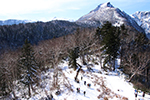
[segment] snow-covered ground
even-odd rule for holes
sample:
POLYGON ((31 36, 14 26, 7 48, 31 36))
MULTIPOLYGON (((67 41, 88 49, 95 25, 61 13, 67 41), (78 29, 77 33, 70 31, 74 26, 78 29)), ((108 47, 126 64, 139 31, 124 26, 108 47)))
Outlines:
MULTIPOLYGON (((94 72, 88 72, 85 66, 83 66, 83 71, 79 73, 78 80, 79 78, 80 83, 75 82, 74 79, 76 73, 77 72, 72 69, 68 68, 68 63, 66 62, 59 65, 62 69, 63 67, 63 71, 70 84, 72 89, 73 89, 73 92, 72 92, 66 89, 68 88, 61 87, 61 83, 60 86, 60 90, 64 90, 63 91, 60 95, 56 96, 55 93, 57 91, 51 91, 50 89, 51 83, 50 79, 45 81, 46 86, 45 89, 45 91, 46 89, 48 96, 51 92, 55 100, 104 100, 105 96, 106 98, 107 96, 108 100, 135 100, 134 91, 133 85, 125 80, 124 77, 124 75, 120 75, 117 73, 113 72, 109 72, 105 73, 102 71, 100 73, 100 66, 98 65, 93 66, 95 67, 91 67, 96 71, 94 72), (77 88, 80 88, 80 93, 77 93, 77 88), (89 82, 91 85, 91 87, 86 86, 89 82), (86 92, 85 97, 83 93, 85 90, 86 92), (84 85, 84 81, 86 81, 86 85, 84 85), (81 77, 83 77, 82 81, 81 78, 81 77), (126 99, 127 98, 129 99, 126 99)), ((43 100, 40 98, 44 97, 45 99, 46 95, 46 92, 42 90, 40 90, 40 92, 29 99, 32 100, 43 100)), ((138 96, 137 100, 143 100, 142 97, 142 93, 139 93, 138 96)), ((144 100, 150 100, 150 95, 146 94, 144 100)), ((52 72, 50 70, 45 73, 46 77, 47 76, 51 75, 52 72)))

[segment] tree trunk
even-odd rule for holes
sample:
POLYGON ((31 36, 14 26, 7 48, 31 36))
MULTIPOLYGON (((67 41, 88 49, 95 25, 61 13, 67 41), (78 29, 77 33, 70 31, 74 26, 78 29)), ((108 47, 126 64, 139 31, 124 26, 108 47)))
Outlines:
POLYGON ((77 71, 75 78, 75 82, 76 81, 79 73, 82 67, 82 65, 81 67, 78 63, 78 67, 79 65, 80 67, 77 71))
POLYGON ((28 84, 28 87, 29 97, 31 97, 31 93, 30 84, 28 84))
POLYGON ((82 55, 82 61, 83 65, 86 65, 85 57, 86 56, 82 55))
POLYGON ((58 86, 58 72, 57 70, 56 77, 56 86, 58 86))
POLYGON ((146 81, 148 84, 149 80, 148 78, 150 77, 148 77, 149 73, 149 69, 148 67, 146 71, 147 71, 146 75, 147 73, 146 77, 146 81))
POLYGON ((135 73, 133 73, 129 80, 130 83, 132 79, 136 74, 136 71, 135 73))
POLYGON ((113 71, 115 71, 115 58, 113 61, 113 71))
POLYGON ((57 80, 57 76, 58 78, 57 73, 58 72, 54 71, 53 80, 53 87, 56 87, 57 85, 57 81, 56 83, 57 80))
POLYGON ((100 58, 100 70, 103 66, 102 65, 102 56, 100 56, 99 60, 100 58))
POLYGON ((16 96, 14 91, 14 89, 12 93, 14 97, 14 99, 16 99, 16 96))
POLYGON ((81 68, 79 68, 77 72, 75 77, 75 81, 76 81, 81 68))
POLYGON ((121 47, 120 56, 120 65, 122 68, 123 62, 123 60, 122 62, 123 58, 123 51, 121 47))

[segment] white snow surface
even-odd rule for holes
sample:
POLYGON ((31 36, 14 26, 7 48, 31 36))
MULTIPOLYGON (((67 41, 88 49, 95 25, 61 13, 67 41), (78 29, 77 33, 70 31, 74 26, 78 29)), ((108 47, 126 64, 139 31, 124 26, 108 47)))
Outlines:
MULTIPOLYGON (((86 72, 85 73, 81 73, 80 71, 78 78, 80 82, 81 83, 76 83, 74 80, 75 74, 76 76, 76 71, 75 71, 72 69, 68 68, 68 62, 64 62, 59 65, 62 69, 63 67, 63 71, 68 79, 74 92, 71 92, 66 89, 63 88, 63 87, 60 89, 64 90, 64 92, 57 96, 55 94, 56 91, 50 91, 50 87, 51 81, 50 79, 43 82, 47 84, 45 88, 45 89, 48 93, 48 94, 52 93, 54 98, 54 100, 104 100, 104 95, 103 98, 98 98, 98 97, 102 92, 100 85, 95 85, 94 81, 102 82, 100 81, 103 79, 105 83, 106 88, 111 90, 111 94, 110 92, 111 97, 108 96, 109 99, 107 100, 125 100, 121 98, 125 97, 129 99, 127 100, 135 100, 134 94, 134 90, 133 85, 125 80, 125 75, 124 75, 120 73, 119 74, 116 72, 106 72, 102 71, 99 65, 95 65, 91 68, 95 71, 93 72, 88 72, 86 67, 84 65, 82 69, 86 72), (91 85, 91 87, 86 87, 88 86, 84 85, 84 81, 86 81, 87 85, 89 82, 91 85), (77 93, 76 88, 80 88, 80 93, 77 93), (84 97, 83 91, 86 91, 86 93, 84 97), (119 94, 120 98, 117 98, 116 95, 118 96, 119 94), (81 77, 82 75, 83 79, 81 81, 81 77), (100 89, 100 93, 98 90, 96 89, 100 89), (101 70, 101 74, 100 72, 101 70), (97 79, 99 80, 96 80, 97 79)), ((44 97, 45 99, 46 95, 45 92, 43 90, 39 90, 41 91, 28 100, 43 100, 40 98, 44 97)), ((53 71, 49 70, 44 75, 48 77, 52 72, 53 71)), ((144 100, 150 100, 150 95, 146 94, 144 100)), ((142 93, 139 93, 138 95, 138 99, 143 100, 142 97, 142 93)), ((60 86, 61 87, 61 83, 60 86)))

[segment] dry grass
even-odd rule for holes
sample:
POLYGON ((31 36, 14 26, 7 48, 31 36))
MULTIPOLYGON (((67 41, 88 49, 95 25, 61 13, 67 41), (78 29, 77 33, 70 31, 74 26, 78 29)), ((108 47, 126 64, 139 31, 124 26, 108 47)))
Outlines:
POLYGON ((124 97, 120 100, 128 100, 128 98, 124 97))
POLYGON ((104 97, 104 100, 108 100, 108 98, 106 97, 104 97))
POLYGON ((101 90, 99 89, 96 90, 99 92, 101 92, 101 90))
POLYGON ((94 84, 94 86, 98 85, 100 87, 96 89, 98 90, 97 91, 100 93, 97 97, 98 99, 103 98, 103 100, 109 100, 109 98, 113 99, 115 97, 119 99, 117 100, 128 100, 128 98, 121 96, 117 94, 112 91, 111 92, 111 88, 110 90, 107 86, 106 88, 105 81, 106 77, 101 77, 103 76, 99 77, 96 75, 92 75, 90 75, 95 77, 93 78, 94 77, 89 77, 90 79, 94 79, 94 78, 96 79, 92 81, 94 84))

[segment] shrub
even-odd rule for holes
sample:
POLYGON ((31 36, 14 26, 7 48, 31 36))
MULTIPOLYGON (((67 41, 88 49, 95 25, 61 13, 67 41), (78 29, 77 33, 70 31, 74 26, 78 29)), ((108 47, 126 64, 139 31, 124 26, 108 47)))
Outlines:
POLYGON ((108 100, 108 98, 106 97, 104 97, 104 100, 108 100))

